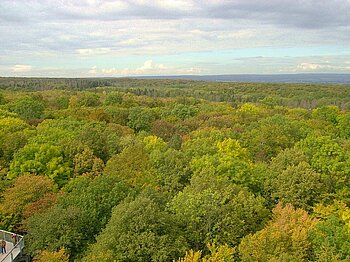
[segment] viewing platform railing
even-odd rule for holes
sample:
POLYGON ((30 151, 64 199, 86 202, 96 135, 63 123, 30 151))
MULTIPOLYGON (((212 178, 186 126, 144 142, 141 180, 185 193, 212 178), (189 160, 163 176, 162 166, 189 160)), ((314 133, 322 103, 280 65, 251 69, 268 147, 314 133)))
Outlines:
POLYGON ((16 234, 16 239, 14 239, 14 233, 3 230, 0 230, 0 240, 5 240, 7 243, 6 247, 7 251, 7 253, 2 255, 0 262, 13 262, 18 256, 22 255, 23 250, 24 246, 24 241, 23 236, 16 234), (8 248, 11 246, 11 247, 10 251, 8 248), (8 245, 11 243, 13 245, 8 245))

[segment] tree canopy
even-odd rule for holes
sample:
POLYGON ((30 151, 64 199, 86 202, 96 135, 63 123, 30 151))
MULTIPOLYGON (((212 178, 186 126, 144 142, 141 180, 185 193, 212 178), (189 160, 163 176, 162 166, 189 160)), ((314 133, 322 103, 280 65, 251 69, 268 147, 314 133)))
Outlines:
POLYGON ((111 78, 107 79, 0 78, 0 228, 25 235, 25 252, 37 261, 177 261, 181 262, 240 261, 350 261, 350 89, 349 85, 210 82, 203 81, 111 78))

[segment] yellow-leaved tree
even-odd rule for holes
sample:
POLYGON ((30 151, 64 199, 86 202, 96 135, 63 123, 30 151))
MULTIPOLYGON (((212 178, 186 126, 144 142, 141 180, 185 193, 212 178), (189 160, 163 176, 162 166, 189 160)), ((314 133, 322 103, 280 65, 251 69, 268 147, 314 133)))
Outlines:
POLYGON ((296 209, 288 203, 284 208, 282 204, 278 204, 273 210, 273 218, 265 227, 265 228, 252 235, 246 236, 239 245, 239 250, 242 261, 295 261, 306 261, 311 248, 311 243, 308 238, 308 233, 316 224, 318 220, 312 217, 305 211, 301 209, 296 209))

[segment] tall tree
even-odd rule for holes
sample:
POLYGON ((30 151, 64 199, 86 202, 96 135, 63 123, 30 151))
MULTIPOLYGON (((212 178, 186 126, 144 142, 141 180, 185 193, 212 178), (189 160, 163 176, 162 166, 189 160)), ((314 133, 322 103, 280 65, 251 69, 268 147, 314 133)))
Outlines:
POLYGON ((236 245, 243 236, 247 234, 261 229, 268 215, 268 211, 264 208, 264 200, 233 184, 225 177, 215 175, 209 172, 193 176, 191 180, 191 184, 173 198, 169 205, 170 210, 175 214, 184 229, 185 235, 194 250, 201 250, 205 249, 207 243, 224 244, 226 243, 232 246, 236 245))
POLYGON ((97 242, 92 246, 90 251, 83 261, 150 261, 169 261, 177 258, 183 254, 187 248, 187 244, 180 231, 176 226, 176 222, 172 216, 160 208, 160 206, 148 197, 141 196, 132 201, 127 201, 114 208, 111 219, 104 230, 97 238, 97 242))
POLYGON ((308 232, 315 227, 317 220, 309 216, 306 211, 299 209, 294 209, 292 205, 289 204, 284 207, 280 204, 274 208, 272 220, 267 224, 265 228, 255 234, 246 236, 239 245, 240 256, 242 261, 259 261, 263 262, 272 261, 308 261, 310 250, 311 252, 311 243, 308 238, 308 232))
POLYGON ((118 178, 111 176, 100 176, 93 179, 86 177, 81 177, 74 179, 64 187, 65 194, 58 199, 57 204, 46 211, 42 213, 35 215, 29 219, 28 224, 27 244, 26 247, 30 254, 35 255, 44 250, 55 251, 63 247, 72 259, 84 252, 88 245, 94 241, 95 237, 107 223, 111 215, 112 208, 125 198, 128 194, 129 190, 118 178))

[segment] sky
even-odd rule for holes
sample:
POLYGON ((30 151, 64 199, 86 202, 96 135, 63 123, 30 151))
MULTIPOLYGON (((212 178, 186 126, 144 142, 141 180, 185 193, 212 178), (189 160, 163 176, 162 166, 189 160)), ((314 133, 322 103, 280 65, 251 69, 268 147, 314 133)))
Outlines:
POLYGON ((73 77, 109 77, 155 75, 204 75, 227 74, 273 74, 296 73, 350 73, 350 0, 170 0, 44 0, 0 0, 0 76, 73 77))

